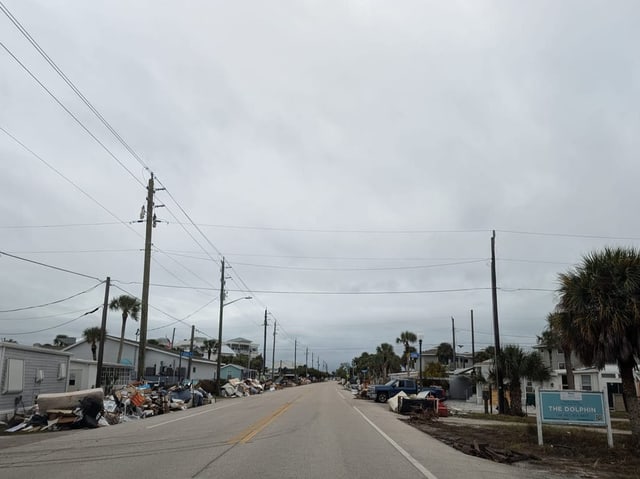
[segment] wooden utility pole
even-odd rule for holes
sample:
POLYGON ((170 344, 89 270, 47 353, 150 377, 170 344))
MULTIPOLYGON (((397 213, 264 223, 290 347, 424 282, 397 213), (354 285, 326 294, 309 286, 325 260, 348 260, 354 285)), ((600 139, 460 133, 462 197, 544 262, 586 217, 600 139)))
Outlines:
POLYGON ((104 347, 106 332, 106 326, 108 306, 109 297, 110 281, 110 277, 107 277, 106 280, 104 301, 102 315, 98 357, 97 366, 95 385, 96 389, 101 386, 102 373, 104 356, 104 347))
POLYGON ((272 370, 271 377, 272 381, 274 380, 275 368, 275 355, 276 337, 276 333, 277 321, 274 320, 273 337, 272 359, 272 370))
POLYGON ((154 177, 152 173, 148 183, 147 190, 146 225, 143 283, 141 307, 140 330, 138 354, 137 377, 138 380, 144 376, 145 366, 145 355, 147 338, 148 316, 148 308, 151 255, 152 237, 152 229, 154 225, 154 213, 153 209, 154 205, 154 177))
POLYGON ((308 377, 308 347, 306 347, 305 352, 305 377, 308 377))
POLYGON ((491 273, 492 295, 493 317, 494 340, 495 356, 495 373, 498 392, 498 410, 499 414, 503 414, 505 411, 503 381, 503 373, 501 369, 499 358, 501 354, 500 343, 497 301, 497 286, 496 273, 495 250, 495 229, 492 233, 491 242, 491 273))
POLYGON ((297 375, 296 373, 297 369, 297 339, 294 339, 294 364, 293 362, 294 375, 298 376, 297 375))
POLYGON ((225 289, 225 260, 223 256, 221 264, 220 290, 219 301, 220 304, 219 309, 219 319, 218 340, 217 349, 216 372, 216 394, 221 395, 221 380, 220 376, 221 372, 221 361, 222 339, 222 334, 223 312, 225 296, 226 296, 225 289))
POLYGON ((453 317, 451 317, 452 330, 453 354, 453 368, 454 372, 457 368, 456 367, 456 352, 455 331, 455 327, 454 323, 455 321, 453 317))
POLYGON ((190 348, 188 360, 188 371, 186 377, 186 378, 190 380, 191 379, 192 361, 193 353, 194 337, 195 329, 195 325, 192 325, 191 332, 190 344, 190 348))
POLYGON ((267 316, 268 312, 266 308, 265 310, 264 319, 264 331, 263 352, 263 375, 266 379, 266 374, 267 368, 266 364, 267 338, 267 316))
MULTIPOLYGON (((472 365, 475 365, 475 348, 474 327, 474 318, 473 309, 471 309, 470 312, 471 330, 472 350, 472 365)), ((475 373, 475 367, 474 369, 474 375, 475 373)))

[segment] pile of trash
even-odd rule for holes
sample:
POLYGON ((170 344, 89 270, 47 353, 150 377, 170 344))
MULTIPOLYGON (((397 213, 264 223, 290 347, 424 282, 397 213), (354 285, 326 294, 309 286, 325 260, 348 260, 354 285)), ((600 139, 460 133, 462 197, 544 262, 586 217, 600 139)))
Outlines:
POLYGON ((9 422, 8 427, 5 432, 19 432, 53 431, 61 429, 95 428, 101 425, 107 425, 102 415, 104 407, 104 394, 101 388, 66 393, 48 394, 41 394, 38 398, 37 404, 33 407, 29 415, 25 410, 21 415, 14 411, 14 416, 9 422))
POLYGON ((249 379, 241 380, 232 378, 221 387, 221 395, 227 397, 242 397, 250 395, 259 394, 264 391, 264 386, 258 381, 254 379, 249 379))
POLYGON ((145 383, 132 383, 124 387, 113 390, 111 395, 105 397, 103 389, 99 388, 62 393, 41 394, 37 397, 36 405, 28 411, 24 410, 20 415, 16 408, 5 432, 19 432, 54 431, 62 429, 93 428, 112 425, 175 411, 204 405, 213 402, 212 394, 199 385, 187 384, 175 385, 169 388, 153 388, 145 383))
MULTIPOLYGON (((97 388, 63 393, 41 394, 37 397, 36 405, 27 412, 23 406, 23 413, 18 415, 17 406, 5 432, 19 432, 52 431, 73 428, 94 428, 112 425, 208 404, 213 403, 217 384, 212 380, 187 381, 170 387, 153 386, 144 382, 135 382, 111 391, 106 397, 102 388, 97 388)), ((221 387, 221 395, 225 397, 242 397, 261 393, 266 390, 274 390, 276 385, 268 383, 263 385, 256 379, 231 379, 221 387)))

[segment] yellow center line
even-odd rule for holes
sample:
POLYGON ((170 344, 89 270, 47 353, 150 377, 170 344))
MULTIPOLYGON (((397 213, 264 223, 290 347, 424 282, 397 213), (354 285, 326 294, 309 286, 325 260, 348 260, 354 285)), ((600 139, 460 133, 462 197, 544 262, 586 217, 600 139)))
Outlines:
POLYGON ((247 443, 249 441, 265 428, 277 418, 289 409, 293 402, 285 403, 285 404, 275 411, 249 427, 228 441, 227 444, 247 443))

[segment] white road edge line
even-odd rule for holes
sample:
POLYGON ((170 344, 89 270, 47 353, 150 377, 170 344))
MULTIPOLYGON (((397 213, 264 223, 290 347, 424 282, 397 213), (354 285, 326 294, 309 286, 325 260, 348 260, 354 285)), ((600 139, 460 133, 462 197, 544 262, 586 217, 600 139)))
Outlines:
POLYGON ((428 479, 437 479, 437 477, 433 474, 414 458, 405 450, 377 426, 361 411, 355 406, 353 407, 370 425, 402 455, 417 469, 421 472, 424 477, 428 479))
POLYGON ((187 419, 219 410, 228 407, 232 406, 234 404, 228 404, 228 405, 210 409, 203 411, 178 418, 160 423, 147 427, 147 429, 151 429, 169 424, 179 421, 187 419))

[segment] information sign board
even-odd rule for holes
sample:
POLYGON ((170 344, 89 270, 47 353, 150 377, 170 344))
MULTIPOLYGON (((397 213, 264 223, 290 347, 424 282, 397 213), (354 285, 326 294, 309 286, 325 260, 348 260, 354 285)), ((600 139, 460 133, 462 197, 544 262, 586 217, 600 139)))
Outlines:
POLYGON ((542 424, 561 424, 591 426, 607 426, 607 440, 609 447, 613 447, 613 438, 607 397, 604 391, 599 392, 568 390, 543 390, 536 388, 537 402, 537 411, 536 409, 538 436, 538 444, 543 445, 543 437, 542 424))
POLYGON ((592 426, 606 426, 606 420, 604 406, 603 392, 567 391, 546 391, 540 390, 540 409, 541 419, 543 423, 567 423, 582 424, 592 426))

